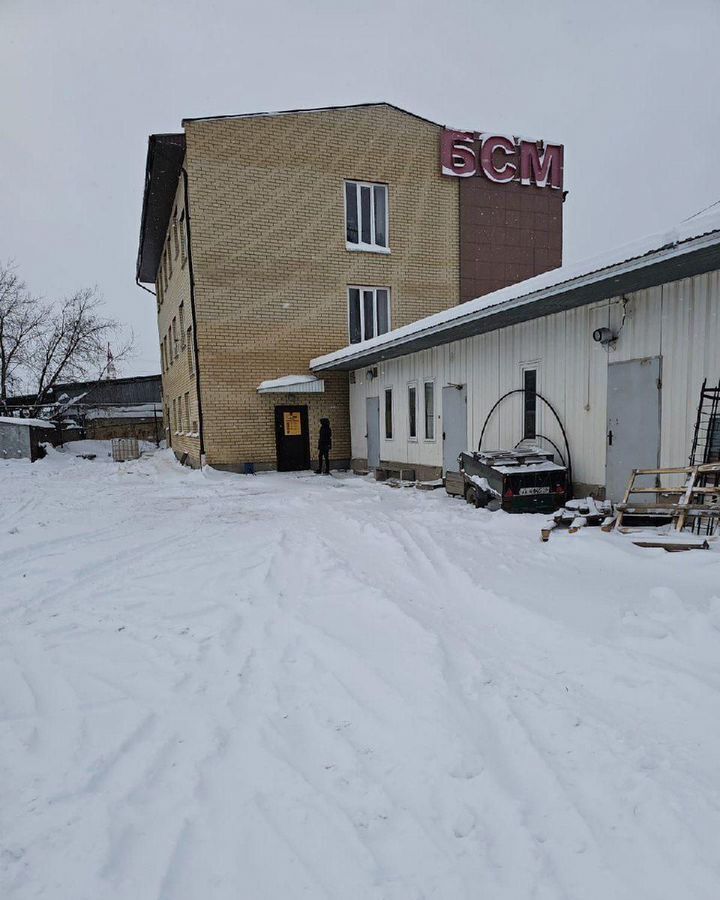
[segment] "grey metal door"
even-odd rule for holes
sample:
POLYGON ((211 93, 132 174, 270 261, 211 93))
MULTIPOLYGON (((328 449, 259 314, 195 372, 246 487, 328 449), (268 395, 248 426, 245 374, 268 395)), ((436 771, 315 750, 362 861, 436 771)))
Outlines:
POLYGON ((614 501, 622 500, 631 471, 638 468, 656 468, 659 464, 660 442, 660 386, 661 362, 659 356, 608 364, 606 483, 607 496, 614 501))
POLYGON ((443 387, 442 394, 443 460, 443 471, 458 471, 458 464, 457 459, 460 452, 467 449, 467 396, 466 385, 443 387))
POLYGON ((366 399, 366 407, 367 425, 366 429, 368 464, 368 469, 373 470, 379 467, 380 461, 380 424, 379 397, 370 397, 366 399))

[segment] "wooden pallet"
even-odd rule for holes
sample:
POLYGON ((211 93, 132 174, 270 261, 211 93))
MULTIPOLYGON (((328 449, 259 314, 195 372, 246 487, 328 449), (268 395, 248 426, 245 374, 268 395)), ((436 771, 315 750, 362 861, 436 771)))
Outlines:
POLYGON ((614 526, 619 532, 637 536, 632 542, 645 547, 662 547, 667 550, 707 549, 709 545, 707 538, 716 527, 720 514, 720 486, 717 482, 720 471, 720 463, 710 463, 696 466, 633 470, 622 502, 616 506, 617 516, 614 526), (668 475, 685 477, 683 486, 661 485, 661 478, 668 475), (644 529, 670 524, 668 534, 658 534, 656 539, 644 529), (652 477, 656 482, 654 486, 641 486, 637 484, 638 479, 652 477), (638 535, 638 522, 641 518, 646 524, 642 532, 638 535), (647 503, 641 498, 651 494, 655 502, 647 503), (688 527, 698 534, 683 534, 688 527), (706 532, 704 536, 700 533, 704 526, 706 532), (640 500, 630 500, 639 495, 640 500))

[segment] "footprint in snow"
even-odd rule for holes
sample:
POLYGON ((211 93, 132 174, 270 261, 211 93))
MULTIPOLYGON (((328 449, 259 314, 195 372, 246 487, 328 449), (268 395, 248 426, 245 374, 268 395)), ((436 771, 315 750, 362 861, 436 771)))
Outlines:
POLYGON ((465 808, 456 818, 453 828, 453 832, 456 838, 460 839, 466 837, 474 829, 476 822, 476 818, 474 814, 469 808, 465 808))

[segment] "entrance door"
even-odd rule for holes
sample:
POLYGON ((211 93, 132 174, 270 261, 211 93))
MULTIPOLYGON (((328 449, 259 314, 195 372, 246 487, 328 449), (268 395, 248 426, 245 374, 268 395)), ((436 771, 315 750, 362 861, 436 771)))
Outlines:
POLYGON ((277 471, 295 471, 310 469, 310 449, 308 423, 308 406, 275 406, 275 416, 277 471))
POLYGON ((655 468, 659 465, 660 443, 660 356, 608 364, 606 484, 607 497, 615 501, 623 499, 632 468, 655 468))
POLYGON ((442 392, 443 459, 443 468, 445 473, 458 471, 458 463, 457 458, 461 451, 468 449, 467 442, 467 396, 466 385, 443 387, 442 392))
POLYGON ((380 424, 379 397, 370 397, 366 399, 366 405, 367 427, 366 427, 368 466, 368 470, 371 471, 378 468, 380 463, 380 424))

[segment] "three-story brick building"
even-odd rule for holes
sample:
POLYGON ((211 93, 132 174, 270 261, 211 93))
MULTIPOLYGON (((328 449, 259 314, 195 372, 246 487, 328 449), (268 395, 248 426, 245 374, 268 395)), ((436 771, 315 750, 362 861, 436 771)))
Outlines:
MULTIPOLYGON (((385 103, 315 110, 183 120, 183 133, 150 136, 137 270, 137 282, 156 285, 166 435, 177 456, 195 466, 204 458, 211 465, 232 470, 303 469, 313 464, 320 417, 329 417, 333 430, 332 462, 337 466, 348 465, 350 452, 347 374, 338 372, 318 380, 308 373, 309 360, 351 342, 364 341, 470 298, 561 264, 563 194, 520 179, 450 177, 438 158, 446 133, 441 126, 385 103)), ((501 175, 509 166, 500 159, 494 169, 501 175)))

